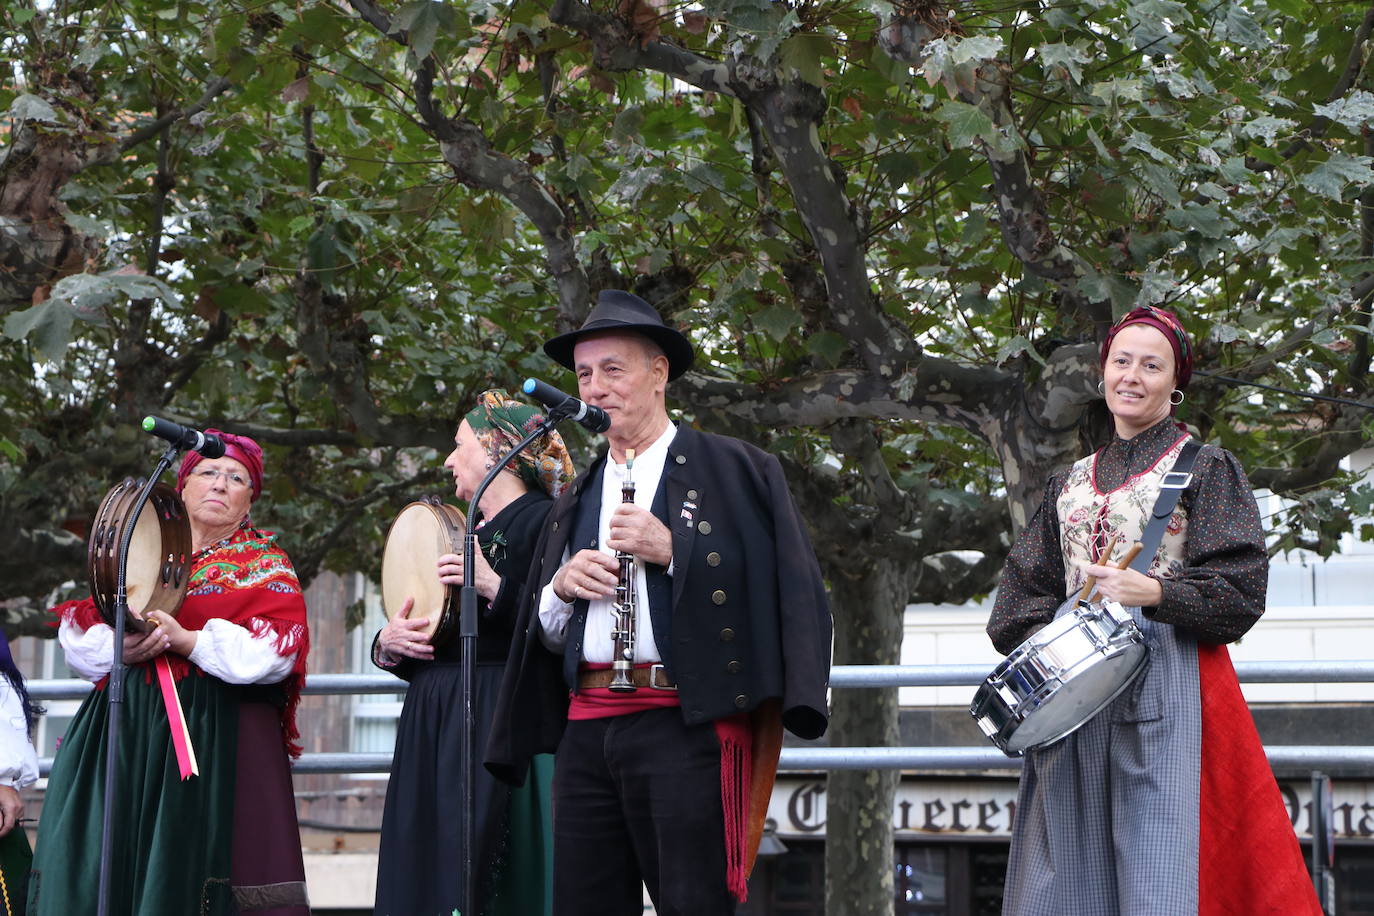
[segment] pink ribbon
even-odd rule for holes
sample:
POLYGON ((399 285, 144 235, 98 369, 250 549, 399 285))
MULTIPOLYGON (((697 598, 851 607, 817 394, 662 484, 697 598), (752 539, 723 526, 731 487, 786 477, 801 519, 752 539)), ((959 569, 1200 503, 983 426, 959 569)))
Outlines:
POLYGON ((184 781, 194 775, 199 775, 198 766, 173 676, 165 655, 158 655, 155 665, 168 720, 171 736, 177 758, 181 779, 184 781))

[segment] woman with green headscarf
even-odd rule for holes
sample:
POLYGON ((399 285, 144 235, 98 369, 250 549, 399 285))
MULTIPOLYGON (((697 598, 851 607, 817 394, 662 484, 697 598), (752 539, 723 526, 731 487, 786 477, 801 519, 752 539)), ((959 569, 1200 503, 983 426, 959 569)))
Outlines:
MULTIPOLYGON (((378 634, 373 645, 373 662, 410 682, 399 724, 381 831, 375 913, 379 916, 448 916, 461 910, 463 883, 460 840, 461 804, 457 774, 463 739, 459 647, 456 639, 436 646, 424 634, 425 620, 408 618, 408 601, 378 634)), ((484 748, 511 638, 514 614, 537 539, 554 499, 574 476, 571 460, 559 434, 551 431, 521 452, 489 485, 478 506, 468 508, 479 541, 474 573, 481 617, 477 642, 475 711, 478 760, 484 748)), ((548 803, 553 760, 544 758, 523 787, 512 788, 494 780, 482 766, 477 768, 475 819, 478 911, 487 916, 531 916, 551 913, 551 842, 548 803)), ((444 466, 453 474, 455 496, 466 503, 497 460, 544 420, 542 413, 499 390, 488 390, 460 424, 444 466)), ((463 557, 449 553, 439 558, 436 574, 445 585, 462 585, 463 557)))

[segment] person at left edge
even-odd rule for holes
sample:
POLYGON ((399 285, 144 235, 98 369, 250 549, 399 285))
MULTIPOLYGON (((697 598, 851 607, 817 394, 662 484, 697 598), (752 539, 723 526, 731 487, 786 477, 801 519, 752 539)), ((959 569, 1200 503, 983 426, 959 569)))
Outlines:
MULTIPOLYGON (((298 754, 295 713, 304 679, 309 640, 304 599, 292 564, 273 534, 254 527, 248 513, 262 493, 263 455, 257 443, 247 437, 218 432, 227 447, 224 456, 212 460, 190 451, 180 465, 176 484, 189 516, 193 554, 186 598, 175 618, 154 610, 148 616, 160 626, 125 636, 126 681, 121 731, 118 803, 114 816, 111 916, 191 916, 250 913, 254 916, 309 916, 303 862, 288 756, 298 754), (165 654, 175 680, 200 773, 182 781, 154 668, 155 658, 165 654)), ((42 812, 29 894, 31 916, 83 916, 97 911, 109 701, 104 683, 113 663, 113 633, 90 598, 57 606, 59 638, 73 671, 97 684, 75 715, 56 755, 42 812)))
POLYGON ((23 912, 32 851, 22 823, 25 807, 19 791, 35 783, 38 777, 38 759, 30 738, 34 716, 40 712, 30 700, 24 680, 13 660, 7 640, 0 634, 0 713, 0 916, 15 916, 23 912))
MULTIPOLYGON (((380 839, 375 913, 379 916, 448 916, 462 907, 463 877, 460 865, 461 801, 457 776, 463 741, 460 647, 456 636, 436 646, 423 633, 424 619, 409 619, 409 600, 373 640, 373 663, 409 682, 397 734, 380 839)), ((510 642, 515 612, 536 541, 555 498, 573 478, 573 465, 560 435, 555 430, 526 446, 493 480, 470 515, 477 535, 476 576, 480 619, 476 650, 476 695, 474 699, 478 753, 484 745, 510 642)), ((472 854, 481 916, 537 916, 551 909, 549 788, 553 759, 543 754, 533 761, 534 778, 521 788, 505 787, 478 766, 474 789, 476 847, 472 854)), ((496 388, 483 393, 461 422, 444 465, 453 475, 455 497, 469 503, 489 469, 544 420, 543 414, 496 388)), ((428 573, 453 588, 463 585, 463 556, 446 553, 428 573)))

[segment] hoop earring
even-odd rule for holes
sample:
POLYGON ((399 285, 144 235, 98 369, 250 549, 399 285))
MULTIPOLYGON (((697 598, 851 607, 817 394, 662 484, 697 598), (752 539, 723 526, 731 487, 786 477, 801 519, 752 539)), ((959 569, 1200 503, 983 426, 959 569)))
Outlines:
POLYGON ((1182 404, 1185 398, 1184 392, 1179 389, 1174 389, 1171 393, 1169 400, 1173 406, 1178 406, 1182 404), (1173 399, 1176 394, 1177 396, 1177 400, 1173 399))
POLYGON ((1100 380, 1098 384, 1097 389, 1099 395, 1105 398, 1105 380, 1100 380))

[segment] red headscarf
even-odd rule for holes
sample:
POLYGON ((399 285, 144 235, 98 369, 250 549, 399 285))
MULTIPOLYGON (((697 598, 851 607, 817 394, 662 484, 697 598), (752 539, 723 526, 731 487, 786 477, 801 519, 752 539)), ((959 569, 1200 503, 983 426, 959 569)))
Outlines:
POLYGON ((1134 308, 1121 318, 1109 331, 1102 345, 1099 360, 1100 367, 1105 367, 1113 340, 1124 327, 1135 324, 1144 324, 1155 328, 1162 333, 1172 348, 1176 369, 1176 387, 1181 390, 1186 387, 1191 377, 1193 364, 1193 349, 1190 338, 1177 317, 1169 311, 1151 306, 1134 308))
MULTIPOLYGON (((252 487, 252 500, 255 501, 261 494, 263 470, 263 453, 261 447, 251 438, 228 433, 210 427, 204 432, 217 435, 225 444, 225 456, 234 459, 243 465, 250 475, 252 487)), ((183 490, 186 479, 194 468, 205 457, 195 451, 187 451, 178 470, 176 487, 178 494, 183 490)))

